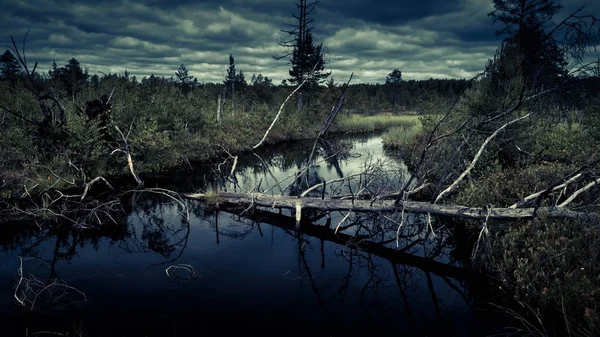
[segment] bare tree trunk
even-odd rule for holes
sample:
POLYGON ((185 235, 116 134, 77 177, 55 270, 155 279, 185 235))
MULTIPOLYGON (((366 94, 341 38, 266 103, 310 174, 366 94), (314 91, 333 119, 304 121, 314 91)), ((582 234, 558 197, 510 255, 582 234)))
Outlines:
POLYGON ((231 89, 232 97, 232 103, 231 101, 232 105, 232 115, 234 115, 235 103, 235 91, 234 86, 235 88, 235 82, 232 82, 232 91, 231 89))
POLYGON ((217 115, 217 122, 220 123, 221 121, 221 95, 219 95, 218 98, 217 115))

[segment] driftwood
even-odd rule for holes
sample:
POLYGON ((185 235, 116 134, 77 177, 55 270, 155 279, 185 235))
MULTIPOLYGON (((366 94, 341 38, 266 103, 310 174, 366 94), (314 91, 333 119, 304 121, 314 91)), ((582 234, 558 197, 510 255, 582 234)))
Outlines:
POLYGON ((281 209, 316 209, 324 211, 384 212, 404 212, 456 217, 466 219, 482 219, 514 220, 541 217, 575 219, 590 221, 598 221, 598 214, 572 211, 562 207, 514 208, 480 208, 455 205, 433 204, 426 202, 405 201, 395 204, 393 200, 366 200, 321 198, 274 195, 269 195, 258 193, 248 193, 244 194, 236 193, 203 194, 185 193, 180 196, 187 199, 204 200, 209 199, 220 204, 244 206, 257 206, 281 209))

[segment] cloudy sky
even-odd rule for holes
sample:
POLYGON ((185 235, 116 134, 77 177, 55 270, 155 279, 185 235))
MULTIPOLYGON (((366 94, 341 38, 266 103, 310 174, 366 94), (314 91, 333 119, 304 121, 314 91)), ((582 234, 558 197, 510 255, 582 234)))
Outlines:
MULTIPOLYGON (((201 82, 221 82, 225 76, 229 54, 234 54, 237 70, 242 69, 249 80, 253 73, 266 75, 278 83, 288 76, 288 60, 274 60, 271 56, 287 52, 276 43, 286 36, 279 30, 294 22, 289 16, 296 8, 294 0, 149 0, 145 1, 119 0, 80 1, 76 0, 0 0, 0 41, 5 45, 10 44, 10 36, 21 42, 26 31, 30 29, 26 46, 27 59, 32 64, 37 61, 41 70, 48 70, 54 59, 60 67, 74 56, 91 74, 128 72, 140 78, 152 74, 171 77, 181 63, 201 82)), ((494 9, 492 0, 369 0, 322 0, 313 13, 315 42, 323 42, 328 67, 337 82, 346 81, 351 72, 356 73, 353 82, 385 82, 385 76, 395 68, 402 70, 404 79, 453 78, 468 78, 482 69, 487 59, 492 57, 500 41, 494 34, 498 28, 486 14, 494 9)), ((584 5, 588 14, 600 15, 600 0, 565 0, 559 1, 564 7, 561 17, 584 5)))

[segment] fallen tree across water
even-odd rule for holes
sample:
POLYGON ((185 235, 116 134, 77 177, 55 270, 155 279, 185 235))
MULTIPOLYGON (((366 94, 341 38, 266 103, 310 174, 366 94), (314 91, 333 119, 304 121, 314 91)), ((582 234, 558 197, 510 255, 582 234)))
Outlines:
POLYGON ((403 201, 396 204, 394 200, 371 200, 341 199, 306 197, 275 195, 268 195, 260 193, 223 193, 214 194, 188 193, 180 194, 182 198, 206 201, 219 204, 234 205, 247 207, 256 206, 283 209, 315 209, 325 211, 385 212, 402 211, 412 213, 416 213, 455 217, 466 219, 481 219, 514 220, 541 217, 576 219, 592 221, 597 221, 600 217, 595 213, 577 212, 561 207, 515 208, 481 208, 456 205, 434 204, 427 202, 403 201))

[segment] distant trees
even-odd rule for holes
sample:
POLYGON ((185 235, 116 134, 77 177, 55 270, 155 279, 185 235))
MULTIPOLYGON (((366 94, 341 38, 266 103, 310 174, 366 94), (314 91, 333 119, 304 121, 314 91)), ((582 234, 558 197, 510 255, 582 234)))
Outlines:
MULTIPOLYGON (((295 4, 298 9, 298 13, 293 13, 292 18, 298 21, 292 25, 295 28, 288 30, 282 30, 290 38, 279 41, 279 45, 293 50, 283 55, 277 55, 273 57, 277 60, 290 57, 291 68, 289 72, 290 77, 289 82, 293 84, 298 85, 308 79, 307 87, 313 87, 325 81, 332 72, 324 72, 325 63, 322 48, 322 44, 314 44, 312 34, 312 25, 313 20, 310 16, 319 1, 308 2, 305 0, 300 0, 295 4)), ((302 109, 302 91, 298 92, 298 110, 302 109)))
POLYGON ((183 63, 181 65, 177 70, 175 74, 176 78, 176 82, 180 85, 181 88, 183 93, 188 93, 197 81, 193 76, 189 75, 188 70, 183 63))
POLYGON ((273 96, 273 84, 271 79, 261 74, 255 75, 253 74, 250 82, 251 84, 251 94, 252 98, 250 98, 256 102, 263 103, 271 103, 273 96))
POLYGON ((74 58, 71 58, 64 67, 57 68, 56 62, 53 62, 52 68, 49 72, 49 75, 53 83, 61 89, 65 90, 68 95, 74 100, 75 95, 86 85, 89 76, 87 69, 82 69, 79 61, 74 58))
POLYGON ((0 71, 1 79, 10 83, 14 84, 21 74, 22 73, 21 66, 18 61, 16 57, 12 54, 10 50, 6 50, 0 57, 0 71))
POLYGON ((263 77, 262 74, 254 75, 253 73, 251 80, 251 85, 255 86, 259 85, 258 86, 262 85, 263 86, 272 86, 272 79, 268 78, 267 76, 263 77))

